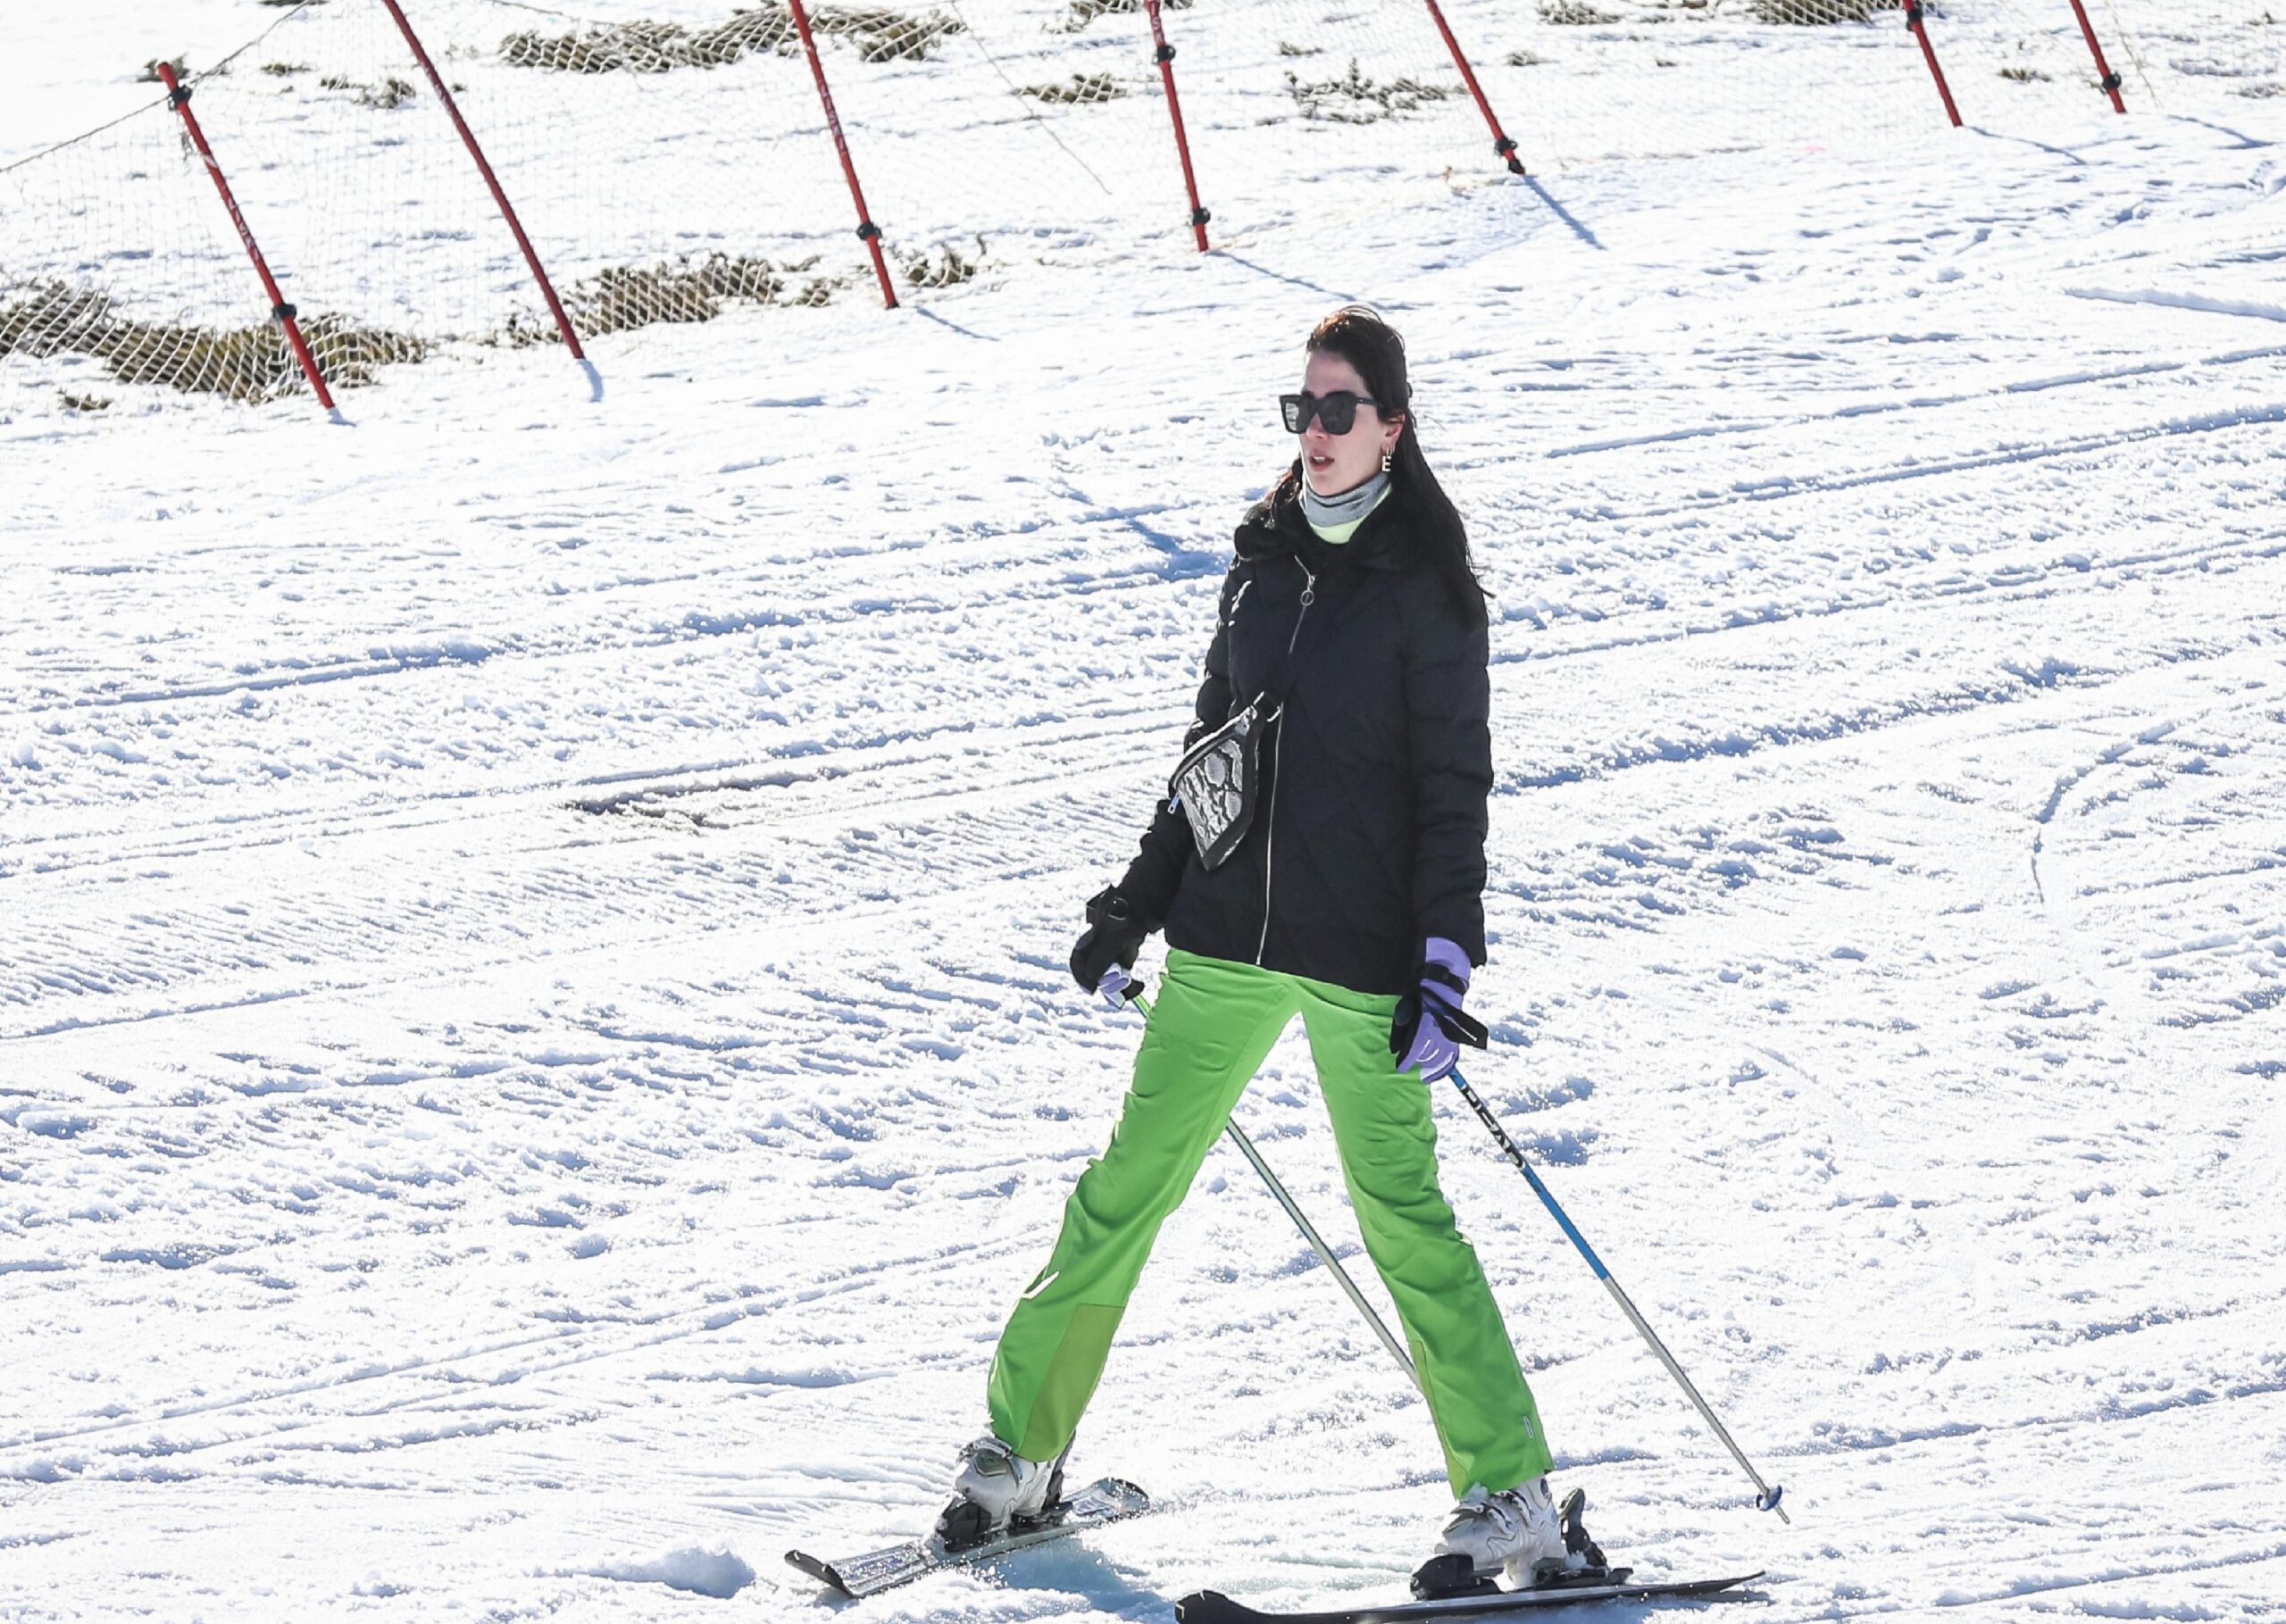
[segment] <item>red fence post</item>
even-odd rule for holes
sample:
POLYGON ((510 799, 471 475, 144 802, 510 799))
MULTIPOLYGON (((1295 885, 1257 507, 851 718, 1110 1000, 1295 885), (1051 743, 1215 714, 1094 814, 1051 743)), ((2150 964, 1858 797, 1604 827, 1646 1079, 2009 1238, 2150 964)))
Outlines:
POLYGON ((804 0, 790 0, 790 9, 816 83, 821 101, 860 221, 856 234, 867 244, 888 309, 898 304, 880 245, 880 233, 868 212, 846 138, 832 100, 822 59, 813 38, 804 0))
POLYGON ((1926 62, 1939 89, 1952 126, 1959 129, 1962 121, 1926 29, 1922 0, 1900 0, 1908 27, 1918 40, 1926 62))
POLYGON ((169 93, 169 104, 178 112, 229 214, 271 303, 271 318, 279 322, 319 401, 330 412, 336 410, 333 399, 297 325, 296 307, 286 302, 190 107, 191 91, 180 86, 171 65, 162 60, 155 67, 169 93))
POLYGON ((2120 92, 2123 82, 2120 75, 2110 68, 2082 0, 2071 0, 2085 39, 2098 69, 2100 87, 2107 94, 2115 112, 2123 114, 2126 110, 2120 92))
POLYGON ((1189 220, 1200 253, 1210 251, 1206 229, 1212 212, 1201 205, 1172 65, 1177 52, 1167 41, 1163 26, 1160 0, 1144 0, 1155 44, 1155 60, 1160 69, 1191 211, 1189 220))
POLYGON ((1429 10, 1467 87, 1495 138, 1494 148, 1512 173, 1522 177, 1527 172, 1517 154, 1516 143, 1506 135, 1443 13, 1437 0, 1425 0, 1429 10))
POLYGON ((397 0, 382 0, 464 143, 525 259, 573 360, 585 362, 581 346, 549 279, 516 214, 450 91, 413 29, 397 0))

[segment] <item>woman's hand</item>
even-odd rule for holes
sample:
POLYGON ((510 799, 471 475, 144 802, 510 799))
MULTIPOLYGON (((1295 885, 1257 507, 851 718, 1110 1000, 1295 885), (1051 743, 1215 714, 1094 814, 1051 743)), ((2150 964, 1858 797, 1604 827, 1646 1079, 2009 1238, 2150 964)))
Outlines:
POLYGON ((1457 1063, 1459 1045, 1484 1047, 1489 1037, 1483 1025, 1462 1011, 1473 969, 1466 953, 1450 939, 1431 937, 1425 945, 1420 988, 1400 999, 1393 1021, 1390 1044, 1400 1074, 1415 1071, 1423 1082, 1437 1080, 1450 1073, 1457 1063))
POLYGON ((1086 913, 1089 924, 1074 946, 1070 962, 1073 978, 1082 990, 1100 994, 1114 1009, 1123 1008, 1130 987, 1141 985, 1126 972, 1131 968, 1149 929, 1129 896, 1116 886, 1105 887, 1088 903, 1086 913))

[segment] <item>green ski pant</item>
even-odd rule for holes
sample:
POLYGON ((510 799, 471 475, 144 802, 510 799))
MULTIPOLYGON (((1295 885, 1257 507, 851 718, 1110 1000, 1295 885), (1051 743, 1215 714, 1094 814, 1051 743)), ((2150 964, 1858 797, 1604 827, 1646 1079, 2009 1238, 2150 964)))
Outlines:
POLYGON ((1110 1146, 1085 1170, 1067 1203, 1054 1253, 1018 1301, 997 1348, 987 1393, 993 1433, 1027 1459, 1054 1460, 1064 1451, 1101 1375, 1116 1329, 1163 1221, 1179 1205, 1248 1082, 1295 1013, 1302 1016, 1364 1246, 1394 1300, 1439 1435, 1454 1491, 1509 1489, 1549 1470, 1551 1460, 1530 1390, 1473 1246, 1460 1236, 1439 1187, 1429 1087, 1396 1070, 1388 1038, 1397 999, 1172 950, 1110 1146))

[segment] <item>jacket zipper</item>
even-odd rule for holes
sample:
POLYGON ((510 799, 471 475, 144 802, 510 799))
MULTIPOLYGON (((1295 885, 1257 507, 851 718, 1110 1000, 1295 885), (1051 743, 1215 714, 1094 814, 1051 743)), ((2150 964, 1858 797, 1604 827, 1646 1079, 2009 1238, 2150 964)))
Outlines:
MULTIPOLYGON (((1265 845, 1263 921, 1255 962, 1259 968, 1264 957, 1271 917, 1272 875, 1274 860, 1274 820, 1278 781, 1283 771, 1273 773, 1267 814, 1270 821, 1265 831, 1265 845)), ((1305 619, 1314 600, 1314 574, 1297 561, 1305 572, 1305 587, 1299 597, 1299 609, 1289 640, 1287 656, 1290 659, 1305 619)), ((1279 740, 1280 764, 1282 770, 1282 726, 1279 740)), ((1281 718, 1286 700, 1281 699, 1279 714, 1281 718)))

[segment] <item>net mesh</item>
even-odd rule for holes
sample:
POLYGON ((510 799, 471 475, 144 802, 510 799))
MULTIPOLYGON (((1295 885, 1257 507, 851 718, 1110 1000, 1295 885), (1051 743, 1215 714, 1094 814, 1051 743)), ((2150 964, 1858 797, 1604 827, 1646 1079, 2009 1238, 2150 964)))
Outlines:
MULTIPOLYGON (((730 307, 880 297, 793 12, 784 4, 641 0, 642 16, 608 17, 509 0, 413 0, 405 7, 584 337, 711 319, 730 307)), ((1184 252, 1189 213, 1142 0, 915 0, 906 5, 820 4, 809 12, 822 62, 900 296, 1094 256, 1184 252)), ((540 292, 429 79, 381 0, 311 0, 195 78, 195 107, 330 380, 352 388, 392 362, 558 341, 540 292)), ((1523 160, 1536 170, 1602 159, 1943 137, 1944 116, 1919 48, 1890 0, 1446 0, 1442 11, 1523 160)), ((0 173, 0 410, 94 410, 109 398, 268 400, 305 388, 221 205, 171 110, 163 104, 0 173)), ((1423 0, 1166 0, 1163 14, 1201 189, 1218 243, 1388 206, 1406 189, 1464 188, 1506 179, 1490 132, 1423 0)), ((2070 0, 1931 0, 1925 24, 1968 123, 2049 137, 2110 114, 2070 0)), ((2255 120, 2279 113, 2286 25, 2222 0, 2177 0, 2122 18, 2122 0, 2089 0, 2131 106, 2255 120)))
MULTIPOLYGON (((250 404, 306 387, 244 250, 176 113, 163 102, 35 160, 0 172, 0 209, 10 227, 0 245, 0 412, 39 406, 77 412, 107 411, 126 397, 196 394, 250 404)), ((305 335, 332 376, 349 383, 366 381, 382 363, 420 359, 421 342, 331 312, 305 322, 305 335)))
POLYGON ((2105 0, 2097 21, 2115 70, 2122 73, 2131 106, 2230 120, 2254 118, 2271 129, 2286 118, 2286 6, 2183 0, 2166 5, 2137 4, 2121 22, 2119 0, 2105 0))
MULTIPOLYGON (((1931 146, 1948 126, 1939 92, 1897 0, 1546 0, 1511 9, 1497 22, 1485 6, 1486 84, 1530 130, 1527 150, 1544 164, 1755 148, 1808 150, 1906 140, 1931 146)), ((2069 0, 1946 0, 1925 8, 1924 25, 1965 123, 1995 131, 2063 137, 2111 110, 2069 0)), ((2098 34, 2115 60, 2124 37, 2107 37, 2098 15, 2098 34)))
MULTIPOLYGON (((481 0, 433 0, 407 9, 449 95, 473 130, 579 331, 591 337, 656 322, 707 320, 731 298, 766 302, 831 296, 835 278, 822 254, 839 217, 827 208, 839 182, 831 156, 772 112, 793 104, 792 64, 775 50, 744 48, 724 29, 667 72, 675 33, 659 26, 552 67, 552 38, 579 37, 572 20, 481 0)), ((355 312, 361 321, 443 346, 519 346, 558 341, 540 290, 438 96, 386 8, 371 0, 304 7, 226 74, 203 79, 199 104, 219 146, 225 137, 261 158, 238 183, 247 209, 304 304, 355 312)))
POLYGON ((1488 183, 1506 175, 1506 168, 1426 5, 1416 0, 1203 0, 1195 20, 1185 19, 1181 89, 1202 178, 1228 239, 1303 221, 1319 222, 1383 205, 1404 194, 1488 183))

